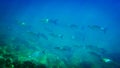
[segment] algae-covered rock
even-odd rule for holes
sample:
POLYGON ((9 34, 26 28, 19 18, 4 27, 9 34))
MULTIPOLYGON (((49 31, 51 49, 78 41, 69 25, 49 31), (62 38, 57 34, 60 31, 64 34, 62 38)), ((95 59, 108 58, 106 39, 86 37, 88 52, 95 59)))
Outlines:
POLYGON ((17 60, 13 62, 14 68, 22 68, 22 63, 19 61, 17 60))
POLYGON ((47 66, 43 64, 39 64, 35 67, 38 68, 47 68, 47 66))
POLYGON ((6 51, 2 48, 0 46, 0 55, 2 55, 6 53, 6 51))
POLYGON ((6 67, 11 68, 13 67, 13 59, 11 58, 6 58, 6 67))
POLYGON ((47 65, 48 65, 48 56, 47 55, 43 55, 40 59, 39 63, 40 61, 40 64, 47 65))
POLYGON ((1 55, 0 58, 0 68, 5 68, 5 60, 1 55))
POLYGON ((53 54, 45 54, 41 60, 40 59, 40 63, 44 64, 45 65, 49 68, 66 68, 66 66, 63 60, 62 60, 57 56, 53 54))
POLYGON ((36 66, 33 62, 29 61, 24 61, 22 65, 22 68, 36 68, 36 66))
POLYGON ((67 66, 64 61, 60 60, 59 64, 59 68, 67 68, 67 66))
POLYGON ((0 68, 14 68, 13 62, 12 58, 5 58, 0 56, 0 68))

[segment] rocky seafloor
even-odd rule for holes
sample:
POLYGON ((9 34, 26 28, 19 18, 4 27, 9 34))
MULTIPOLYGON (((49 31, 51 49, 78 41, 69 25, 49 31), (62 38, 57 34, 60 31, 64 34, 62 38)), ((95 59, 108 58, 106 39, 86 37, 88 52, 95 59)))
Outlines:
POLYGON ((70 60, 66 60, 59 57, 54 54, 50 53, 43 53, 45 52, 39 53, 39 57, 38 54, 37 56, 38 52, 36 52, 30 49, 28 49, 22 46, 23 48, 20 49, 22 50, 15 50, 13 46, 11 45, 1 44, 0 49, 0 68, 119 68, 119 64, 117 64, 111 61, 112 62, 108 62, 108 63, 102 60, 101 57, 96 56, 98 55, 93 54, 91 55, 86 53, 86 55, 84 52, 84 55, 82 54, 78 54, 81 55, 83 55, 83 56, 84 57, 77 56, 77 54, 73 56, 70 60))

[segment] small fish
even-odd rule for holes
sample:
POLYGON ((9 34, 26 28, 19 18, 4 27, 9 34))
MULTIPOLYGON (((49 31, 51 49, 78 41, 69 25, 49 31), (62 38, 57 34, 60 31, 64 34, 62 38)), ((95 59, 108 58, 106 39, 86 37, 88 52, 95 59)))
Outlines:
POLYGON ((69 47, 63 47, 57 46, 53 48, 61 51, 70 51, 72 49, 69 47))
POLYGON ((43 33, 37 33, 30 31, 27 32, 33 36, 36 36, 37 38, 41 38, 40 37, 45 39, 48 40, 48 37, 43 33))
POLYGON ((55 35, 52 31, 50 34, 49 32, 49 35, 55 38, 58 37, 56 33, 55 35))
POLYGON ((106 63, 113 64, 111 65, 115 67, 112 68, 120 68, 120 64, 112 59, 108 58, 104 57, 106 58, 102 58, 102 61, 106 63))
POLYGON ((51 36, 55 38, 59 38, 63 39, 64 36, 61 34, 50 33, 50 37, 51 36))
POLYGON ((31 31, 28 31, 26 32, 32 36, 40 37, 39 36, 39 34, 31 31))
POLYGON ((41 33, 38 33, 39 36, 47 40, 48 40, 48 38, 45 34, 41 33))
POLYGON ((55 19, 51 19, 48 18, 40 20, 40 22, 46 23, 50 23, 55 25, 59 24, 56 22, 59 20, 55 19))
POLYGON ((72 28, 79 28, 79 26, 75 24, 70 24, 69 27, 72 28))
POLYGON ((101 58, 102 56, 102 55, 98 53, 93 51, 89 51, 88 53, 97 57, 101 58))
POLYGON ((108 58, 104 58, 102 59, 105 63, 109 63, 113 61, 112 60, 108 58))
POLYGON ((98 53, 103 55, 106 54, 107 50, 106 50, 103 48, 93 45, 86 45, 85 48, 92 51, 98 52, 98 53))
POLYGON ((47 18, 45 19, 41 19, 40 22, 44 23, 48 23, 49 21, 49 19, 47 18))
POLYGON ((107 28, 97 25, 88 25, 89 28, 93 30, 97 30, 102 31, 105 33, 107 32, 107 28))
POLYGON ((57 22, 59 21, 56 19, 50 19, 49 22, 55 25, 59 24, 57 22))
POLYGON ((15 20, 16 24, 20 26, 26 26, 27 25, 26 22, 18 20, 15 20))

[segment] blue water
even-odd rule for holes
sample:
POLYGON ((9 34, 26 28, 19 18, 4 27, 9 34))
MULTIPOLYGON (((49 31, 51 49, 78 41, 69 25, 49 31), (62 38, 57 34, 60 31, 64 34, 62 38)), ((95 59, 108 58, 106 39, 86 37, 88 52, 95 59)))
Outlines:
POLYGON ((37 58, 45 55, 48 54, 53 55, 48 59, 51 59, 51 63, 53 58, 54 57, 58 57, 67 65, 71 65, 80 67, 80 68, 88 68, 91 63, 95 64, 94 68, 103 68, 109 64, 105 62, 99 61, 104 59, 105 58, 109 58, 112 62, 109 63, 113 63, 113 67, 110 68, 117 68, 117 66, 120 66, 120 59, 119 61, 120 55, 120 18, 120 1, 118 0, 71 0, 67 1, 63 0, 29 0, 31 1, 23 0, 1 0, 0 3, 0 45, 1 47, 6 45, 9 48, 11 48, 11 51, 20 52, 20 55, 24 55, 23 53, 24 53, 28 54, 24 56, 26 56, 32 59, 33 58, 37 58), (83 63, 82 67, 79 66, 81 62, 92 62, 90 63, 83 63))

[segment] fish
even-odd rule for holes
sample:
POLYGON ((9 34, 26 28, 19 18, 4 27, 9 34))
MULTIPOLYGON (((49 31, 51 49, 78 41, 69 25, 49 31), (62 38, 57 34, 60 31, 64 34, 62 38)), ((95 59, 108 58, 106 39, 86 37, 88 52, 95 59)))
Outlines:
POLYGON ((54 47, 54 49, 62 51, 71 51, 71 47, 65 47, 67 46, 59 47, 61 46, 58 46, 54 47))
POLYGON ((41 19, 40 22, 44 23, 48 23, 49 21, 49 19, 47 18, 45 19, 41 19))
POLYGON ((38 33, 39 36, 47 40, 48 40, 48 37, 43 33, 38 33))
POLYGON ((58 20, 56 19, 51 19, 48 18, 40 20, 40 22, 45 23, 47 23, 57 25, 58 23, 57 24, 58 20))
POLYGON ((39 36, 39 34, 31 31, 28 31, 26 32, 32 36, 40 37, 39 36))
POLYGON ((36 36, 37 38, 41 38, 40 37, 45 39, 48 40, 48 37, 43 33, 37 33, 30 31, 27 32, 32 36, 36 36))
POLYGON ((63 37, 63 34, 56 34, 52 32, 52 33, 49 34, 50 36, 55 38, 59 38, 63 39, 64 35, 63 37))
POLYGON ((107 52, 108 51, 103 48, 93 45, 86 45, 85 48, 92 51, 98 52, 98 53, 103 55, 107 53, 107 52))
POLYGON ((55 25, 59 24, 57 22, 59 21, 56 19, 50 19, 49 22, 55 25))
POLYGON ((97 30, 101 31, 105 33, 107 32, 107 28, 97 25, 88 25, 88 29, 89 28, 93 30, 97 30))
POLYGON ((16 24, 22 27, 26 27, 27 25, 28 24, 24 21, 23 21, 16 19, 15 22, 16 24))
POLYGON ((97 57, 100 58, 102 57, 102 55, 98 53, 93 51, 89 51, 88 53, 97 57))
POLYGON ((80 27, 76 24, 70 24, 69 27, 75 29, 79 28, 80 27))
POLYGON ((56 38, 57 36, 58 38, 58 35, 52 32, 50 33, 49 34, 49 35, 56 38))

